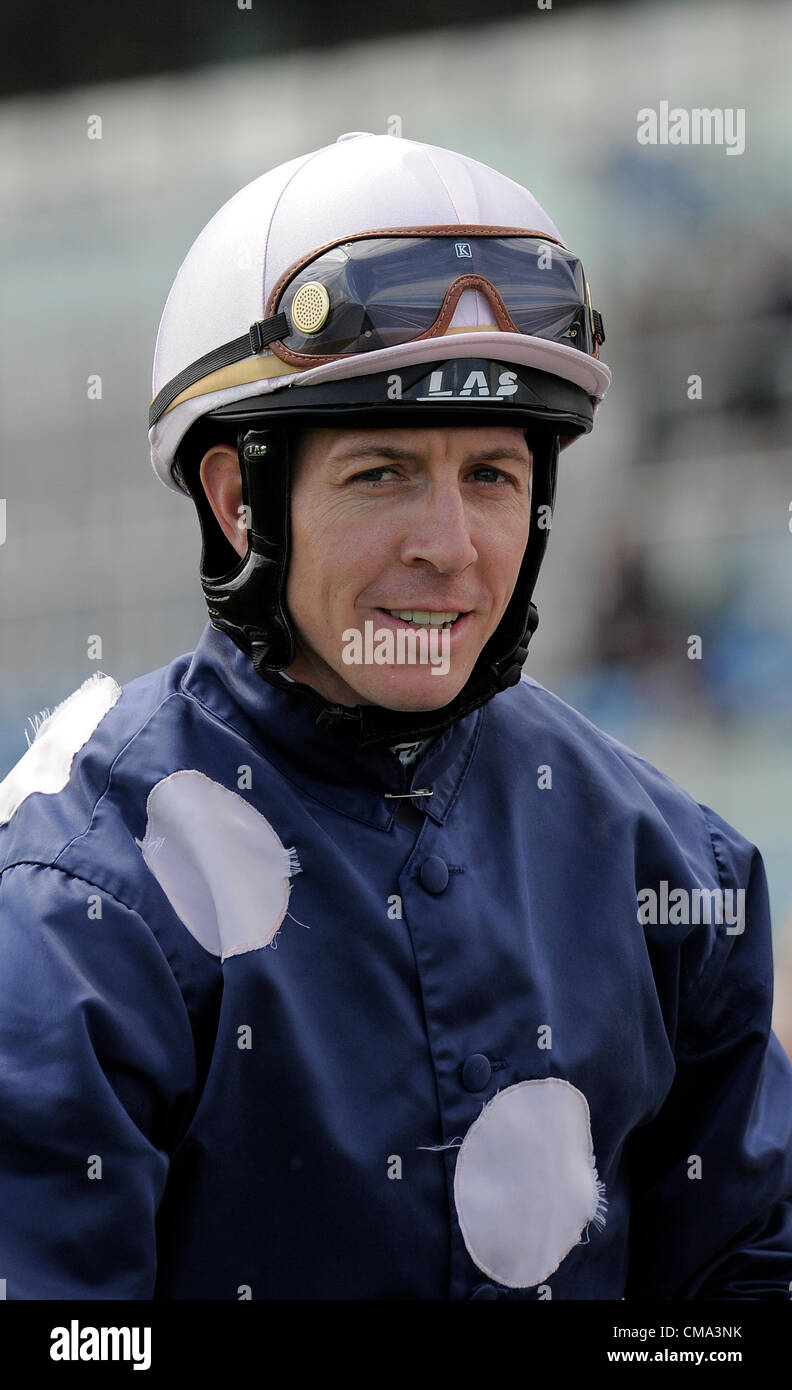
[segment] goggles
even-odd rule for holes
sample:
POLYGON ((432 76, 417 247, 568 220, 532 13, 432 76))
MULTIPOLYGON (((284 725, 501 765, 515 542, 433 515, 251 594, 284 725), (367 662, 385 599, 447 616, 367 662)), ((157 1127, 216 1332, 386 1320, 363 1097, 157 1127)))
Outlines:
POLYGON ((592 308, 589 287, 580 261, 554 238, 532 231, 476 225, 366 232, 323 247, 290 266, 275 284, 267 300, 264 319, 252 324, 247 334, 202 357, 164 387, 151 406, 149 422, 152 426, 181 392, 210 374, 267 348, 284 363, 303 368, 447 333, 460 296, 467 290, 479 291, 489 301, 495 324, 477 326, 553 340, 597 357, 605 337, 601 314, 592 308))

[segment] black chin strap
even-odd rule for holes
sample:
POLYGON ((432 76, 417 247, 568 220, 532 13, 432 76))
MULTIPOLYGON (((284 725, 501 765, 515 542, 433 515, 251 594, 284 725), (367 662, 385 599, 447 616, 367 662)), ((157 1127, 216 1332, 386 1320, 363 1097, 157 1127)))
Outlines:
POLYGON ((280 673, 293 662, 296 652, 294 633, 284 599, 290 547, 290 480, 288 431, 282 428, 240 430, 238 442, 243 498, 248 524, 248 552, 233 570, 215 578, 210 573, 218 526, 199 479, 188 483, 197 507, 203 535, 201 579, 211 621, 250 657, 261 679, 310 702, 318 727, 341 725, 357 730, 357 743, 366 747, 434 736, 519 681, 538 618, 532 595, 547 544, 555 496, 559 443, 559 435, 524 431, 533 453, 530 531, 517 582, 501 622, 482 650, 466 684, 453 700, 435 711, 394 711, 378 705, 347 706, 327 700, 306 683, 285 679, 280 673))

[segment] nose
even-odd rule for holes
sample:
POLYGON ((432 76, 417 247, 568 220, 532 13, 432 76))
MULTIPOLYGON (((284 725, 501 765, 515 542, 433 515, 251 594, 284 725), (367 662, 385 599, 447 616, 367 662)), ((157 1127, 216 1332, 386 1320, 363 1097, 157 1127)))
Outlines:
POLYGON ((428 562, 440 573, 459 573, 478 559, 478 552, 472 540, 469 519, 458 483, 439 484, 435 482, 412 513, 400 553, 402 562, 409 565, 421 560, 428 562))

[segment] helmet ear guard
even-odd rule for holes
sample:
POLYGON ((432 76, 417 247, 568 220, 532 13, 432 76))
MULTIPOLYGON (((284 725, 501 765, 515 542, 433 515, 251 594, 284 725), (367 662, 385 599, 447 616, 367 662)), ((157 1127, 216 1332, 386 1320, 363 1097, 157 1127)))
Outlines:
POLYGON ((526 427, 525 436, 533 456, 529 536, 515 587, 505 613, 498 627, 483 649, 478 661, 491 659, 493 673, 500 681, 500 690, 518 682, 527 655, 529 644, 539 622, 539 615, 532 596, 547 546, 550 531, 546 513, 552 518, 556 492, 558 459, 560 451, 558 435, 538 434, 526 427))
POLYGON ((294 636, 285 608, 285 588, 288 569, 290 529, 289 484, 289 432, 281 428, 235 429, 231 438, 222 438, 206 419, 207 430, 191 439, 191 458, 186 467, 180 458, 180 473, 197 507, 203 540, 200 577, 212 625, 227 633, 252 660, 257 672, 282 669, 293 662, 296 652, 294 636), (200 478, 200 463, 205 451, 221 441, 236 448, 240 466, 243 514, 247 530, 247 553, 241 558, 223 533, 200 478))

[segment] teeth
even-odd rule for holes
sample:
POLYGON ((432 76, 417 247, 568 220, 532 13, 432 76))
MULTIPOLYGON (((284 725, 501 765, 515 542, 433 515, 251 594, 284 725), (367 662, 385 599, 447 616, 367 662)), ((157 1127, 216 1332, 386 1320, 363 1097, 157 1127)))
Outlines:
POLYGON ((419 626, 440 627, 450 627, 459 616, 459 612, 447 611, 431 612, 423 610, 387 610, 394 616, 419 626))

